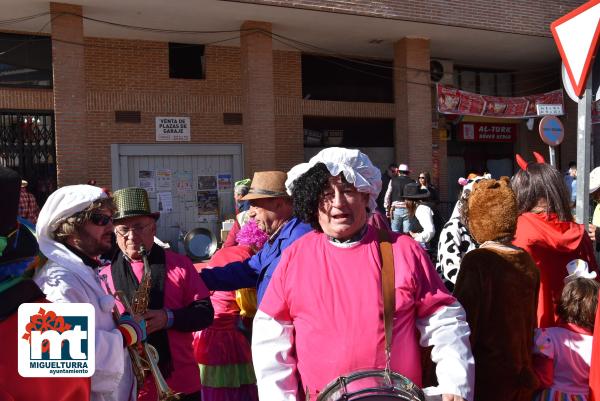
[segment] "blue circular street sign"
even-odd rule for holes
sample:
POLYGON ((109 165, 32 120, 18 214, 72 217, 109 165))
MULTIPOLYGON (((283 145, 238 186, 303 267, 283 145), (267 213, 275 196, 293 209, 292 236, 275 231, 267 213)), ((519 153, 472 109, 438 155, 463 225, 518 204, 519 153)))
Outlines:
POLYGON ((555 116, 546 116, 541 119, 539 126, 539 133, 541 138, 543 142, 550 146, 556 146, 560 145, 564 138, 564 127, 561 121, 555 116))

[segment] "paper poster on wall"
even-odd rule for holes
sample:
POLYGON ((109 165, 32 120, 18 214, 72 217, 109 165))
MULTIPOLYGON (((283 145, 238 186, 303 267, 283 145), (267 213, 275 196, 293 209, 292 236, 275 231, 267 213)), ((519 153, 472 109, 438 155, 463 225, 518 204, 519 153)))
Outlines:
POLYGON ((218 199, 218 191, 214 190, 208 191, 197 191, 197 198, 198 220, 201 221, 210 221, 218 219, 219 206, 218 199))
POLYGON ((182 196, 193 191, 192 180, 192 171, 181 171, 181 170, 174 173, 175 188, 178 195, 182 196))
POLYGON ((138 186, 144 189, 149 193, 155 193, 155 170, 140 170, 138 174, 138 186))
POLYGON ((158 192, 157 194, 158 210, 161 213, 170 213, 173 211, 172 196, 171 192, 158 192))
POLYGON ((171 191, 172 181, 172 171, 169 169, 156 169, 156 191, 171 191))
POLYGON ((233 189, 232 174, 228 173, 224 173, 226 174, 218 174, 217 178, 218 184, 218 189, 221 191, 227 191, 233 189))
POLYGON ((217 190, 217 181, 215 176, 214 175, 210 176, 206 175, 207 176, 198 176, 198 191, 205 190, 217 190))

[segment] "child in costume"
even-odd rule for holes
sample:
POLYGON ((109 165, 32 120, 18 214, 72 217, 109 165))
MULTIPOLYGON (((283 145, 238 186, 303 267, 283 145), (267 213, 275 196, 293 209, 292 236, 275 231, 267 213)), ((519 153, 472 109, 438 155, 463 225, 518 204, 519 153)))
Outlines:
MULTIPOLYGON (((215 312, 214 322, 211 326, 199 332, 194 333, 194 340, 193 344, 196 360, 199 364, 202 387, 202 401, 258 401, 256 378, 253 370, 250 343, 240 329, 240 319, 249 318, 249 299, 254 298, 252 317, 256 309, 256 289, 246 289, 245 294, 236 294, 236 291, 215 291, 211 293, 211 299, 215 312)), ((216 252, 206 266, 196 264, 196 269, 209 268, 213 266, 223 266, 230 262, 247 259, 259 250, 268 239, 268 235, 260 229, 254 220, 250 220, 240 228, 236 238, 238 245, 223 248, 216 252)))
POLYGON ((470 339, 476 366, 474 401, 530 401, 538 384, 534 373, 531 352, 533 344, 533 331, 536 326, 536 308, 539 283, 539 272, 529 254, 522 249, 511 245, 517 222, 517 207, 515 195, 509 186, 508 177, 503 177, 499 180, 482 180, 475 184, 468 200, 468 228, 480 247, 467 253, 461 263, 454 294, 465 309, 471 332, 470 339))
POLYGON ((559 302, 567 273, 564 265, 575 259, 585 260, 589 265, 590 271, 598 271, 593 245, 584 225, 575 222, 572 215, 568 193, 561 174, 557 169, 545 162, 542 156, 534 152, 536 162, 527 163, 517 154, 517 161, 521 169, 512 177, 512 187, 517 197, 519 216, 513 244, 526 250, 532 257, 540 272, 540 290, 538 298, 537 327, 551 327, 556 325, 558 318, 555 313, 556 306, 559 302))
POLYGON ((538 328, 535 332, 535 343, 534 352, 536 360, 536 372, 543 388, 535 397, 535 401, 558 400, 569 400, 585 401, 589 399, 589 386, 590 364, 592 353, 593 332, 598 301, 598 291, 600 284, 595 280, 596 272, 588 272, 588 265, 582 260, 574 260, 567 265, 567 269, 570 273, 565 280, 565 284, 557 311, 559 318, 559 323, 556 327, 538 328))

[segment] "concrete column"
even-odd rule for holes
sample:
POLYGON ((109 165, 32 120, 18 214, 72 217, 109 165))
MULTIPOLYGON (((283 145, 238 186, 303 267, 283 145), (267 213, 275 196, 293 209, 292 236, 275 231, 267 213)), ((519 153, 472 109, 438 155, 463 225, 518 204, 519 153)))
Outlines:
POLYGON ((242 24, 241 51, 241 70, 243 105, 244 155, 246 176, 251 176, 254 171, 276 170, 276 136, 275 132, 274 99, 273 56, 272 40, 269 34, 271 30, 271 23, 247 21, 242 24))
POLYGON ((432 106, 429 65, 430 61, 430 43, 428 39, 418 38, 404 38, 394 43, 394 87, 396 112, 395 137, 394 141, 396 162, 408 164, 415 175, 420 169, 432 171, 432 106))
POLYGON ((85 88, 83 23, 81 6, 59 3, 50 3, 50 9, 52 17, 51 28, 52 46, 53 83, 56 143, 56 157, 58 186, 82 183, 89 181, 88 170, 87 134, 86 127, 86 93, 85 88))

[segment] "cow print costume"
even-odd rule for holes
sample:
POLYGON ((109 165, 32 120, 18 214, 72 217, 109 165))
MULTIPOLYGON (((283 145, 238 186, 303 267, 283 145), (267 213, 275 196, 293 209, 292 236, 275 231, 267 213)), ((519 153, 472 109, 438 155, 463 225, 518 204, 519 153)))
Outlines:
POLYGON ((436 266, 436 270, 442 279, 448 290, 453 292, 462 259, 466 253, 478 247, 477 243, 471 236, 467 228, 460 220, 460 209, 462 202, 467 201, 472 188, 473 184, 483 179, 488 179, 492 177, 488 174, 482 176, 476 176, 470 179, 460 178, 458 182, 463 186, 461 197, 457 202, 450 218, 443 228, 439 236, 436 266))
POLYGON ((453 291, 456 280, 462 259, 467 252, 477 248, 477 245, 469 233, 467 229, 460 221, 460 217, 452 217, 444 226, 439 237, 437 257, 436 270, 441 277, 449 291, 453 291))

